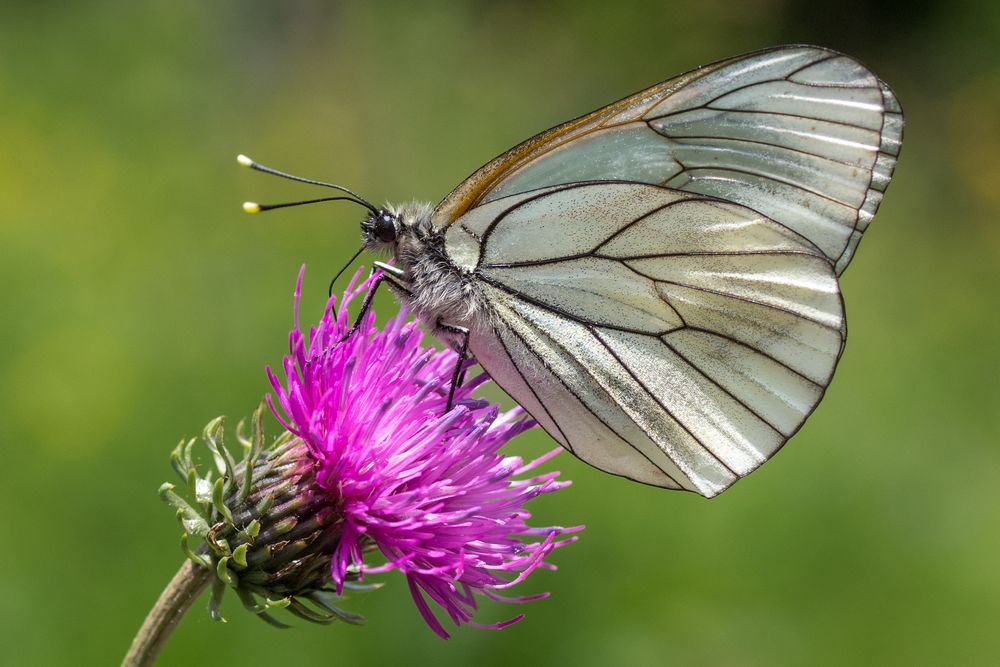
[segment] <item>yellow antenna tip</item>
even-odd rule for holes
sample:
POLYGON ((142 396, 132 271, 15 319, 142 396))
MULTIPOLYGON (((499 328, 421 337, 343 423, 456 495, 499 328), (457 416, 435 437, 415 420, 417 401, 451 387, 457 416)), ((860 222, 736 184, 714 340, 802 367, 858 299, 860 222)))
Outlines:
POLYGON ((260 205, 254 202, 248 202, 243 202, 243 210, 248 213, 258 213, 261 209, 260 205))
POLYGON ((252 159, 245 155, 239 154, 237 157, 237 162, 241 165, 248 167, 250 167, 254 164, 252 159))

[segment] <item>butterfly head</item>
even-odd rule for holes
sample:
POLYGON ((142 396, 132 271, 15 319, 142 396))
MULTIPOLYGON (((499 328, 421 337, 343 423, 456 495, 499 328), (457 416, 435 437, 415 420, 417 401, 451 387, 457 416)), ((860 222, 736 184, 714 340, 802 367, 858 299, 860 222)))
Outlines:
POLYGON ((361 223, 361 232, 366 247, 375 250, 390 249, 394 246, 401 231, 402 223, 402 214, 384 208, 370 212, 361 223))

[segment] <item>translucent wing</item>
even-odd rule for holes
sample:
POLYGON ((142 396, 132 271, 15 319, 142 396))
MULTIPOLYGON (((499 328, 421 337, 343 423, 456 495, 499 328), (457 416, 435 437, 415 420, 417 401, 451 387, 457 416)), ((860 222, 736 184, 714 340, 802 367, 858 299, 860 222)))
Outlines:
POLYGON ((892 174, 902 138, 902 112, 891 90, 860 63, 842 54, 816 47, 794 46, 766 50, 714 63, 657 85, 529 139, 480 168, 436 207, 436 225, 449 225, 472 208, 500 198, 549 186, 589 180, 625 180, 662 185, 694 193, 706 194, 747 206, 803 235, 835 263, 837 273, 842 273, 879 205, 892 174))
POLYGON ((798 233, 744 206, 678 190, 632 182, 590 182, 558 186, 495 199, 469 211, 446 231, 447 254, 475 277, 477 288, 496 316, 491 325, 472 332, 471 348, 482 367, 564 447, 598 468, 651 484, 714 496, 767 460, 801 425, 820 400, 838 360, 845 334, 842 304, 833 265, 823 253, 798 233))

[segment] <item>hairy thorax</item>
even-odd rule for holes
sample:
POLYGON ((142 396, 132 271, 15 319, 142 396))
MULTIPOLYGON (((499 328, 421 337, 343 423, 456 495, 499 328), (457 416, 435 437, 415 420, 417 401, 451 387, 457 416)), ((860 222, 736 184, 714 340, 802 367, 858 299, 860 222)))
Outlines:
POLYGON ((390 208, 401 217, 401 229, 393 247, 387 248, 395 257, 396 265, 405 272, 401 281, 410 293, 397 294, 424 323, 435 329, 441 324, 463 327, 474 330, 489 324, 489 309, 468 271, 457 266, 447 255, 444 248, 444 235, 447 228, 433 226, 430 204, 412 203, 390 208))

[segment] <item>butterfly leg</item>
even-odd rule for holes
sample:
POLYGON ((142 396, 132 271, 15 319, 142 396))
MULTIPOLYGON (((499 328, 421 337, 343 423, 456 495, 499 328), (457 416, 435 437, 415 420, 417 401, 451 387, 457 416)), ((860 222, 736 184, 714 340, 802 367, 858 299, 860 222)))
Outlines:
POLYGON ((469 357, 468 351, 469 341, 469 332, 468 328, 447 324, 438 319, 436 327, 459 338, 458 350, 458 358, 453 370, 445 413, 449 412, 453 406, 455 390, 463 384, 465 372, 464 366, 469 357))
POLYGON ((348 339, 357 331, 361 323, 370 310, 376 293, 379 287, 386 279, 384 274, 378 277, 372 282, 364 299, 361 304, 361 308, 354 322, 348 331, 342 337, 338 343, 348 339))
POLYGON ((373 274, 378 269, 383 273, 373 281, 362 303, 360 311, 348 332, 341 338, 341 342, 351 337, 358 329, 370 310, 377 290, 383 283, 387 283, 391 289, 398 290, 403 293, 410 294, 410 290, 406 288, 402 281, 403 272, 395 267, 378 262, 374 262, 373 274))

